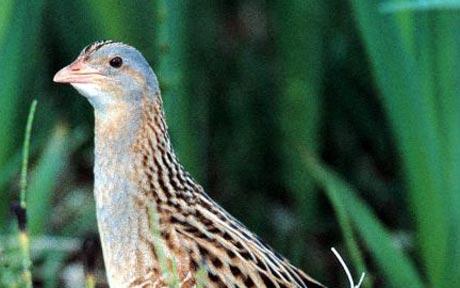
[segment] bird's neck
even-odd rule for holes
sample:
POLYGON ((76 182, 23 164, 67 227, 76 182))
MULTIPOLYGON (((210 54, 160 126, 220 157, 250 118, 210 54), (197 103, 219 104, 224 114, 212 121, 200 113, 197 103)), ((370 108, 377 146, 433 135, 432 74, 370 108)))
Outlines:
MULTIPOLYGON (((160 95, 156 95, 153 99, 145 100, 142 107, 134 107, 127 105, 119 105, 110 109, 106 109, 102 112, 95 111, 95 166, 100 166, 104 171, 95 171, 97 178, 97 174, 116 173, 122 173, 123 176, 129 176, 124 173, 139 173, 139 165, 143 168, 157 171, 162 164, 168 165, 179 166, 175 154, 171 145, 167 127, 165 121, 160 95), (165 160, 164 164, 161 160, 165 160)), ((138 177, 142 177, 146 175, 130 175, 129 179, 133 181, 139 181, 138 177)))
POLYGON ((95 180, 95 194, 98 224, 108 277, 111 287, 127 287, 126 283, 144 276, 150 270, 157 265, 155 256, 148 247, 151 236, 151 229, 149 219, 149 209, 154 209, 160 217, 168 211, 160 207, 172 204, 180 195, 188 199, 193 199, 193 182, 178 162, 171 146, 162 110, 161 98, 158 94, 153 100, 146 100, 142 109, 132 109, 128 107, 119 107, 108 116, 96 112, 95 123, 95 164, 94 168, 95 180))
POLYGON ((104 206, 117 204, 120 200, 134 195, 138 196, 147 195, 151 196, 159 206, 176 198, 185 198, 191 201, 194 192, 198 192, 202 189, 189 175, 178 161, 171 144, 165 119, 160 95, 156 95, 153 99, 145 100, 142 108, 118 107, 109 115, 96 113, 95 118, 95 167, 94 165, 96 201, 104 206))
POLYGON ((142 263, 144 257, 138 253, 139 241, 137 234, 141 227, 148 227, 146 217, 141 217, 133 200, 133 196, 136 192, 135 178, 132 148, 133 139, 136 135, 141 119, 141 114, 128 106, 119 106, 103 111, 95 110, 95 152, 94 175, 94 190, 98 228, 100 236, 107 276, 110 287, 128 287, 127 283, 133 279, 140 276, 138 271, 141 270, 138 263, 142 263), (126 269, 130 266, 134 269, 126 269))

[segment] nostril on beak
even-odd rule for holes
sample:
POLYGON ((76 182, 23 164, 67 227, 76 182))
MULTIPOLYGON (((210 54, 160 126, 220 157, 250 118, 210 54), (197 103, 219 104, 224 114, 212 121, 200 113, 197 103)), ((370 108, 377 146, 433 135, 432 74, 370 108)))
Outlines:
POLYGON ((81 67, 79 67, 81 66, 77 64, 73 64, 69 66, 70 70, 73 71, 79 71, 81 67))

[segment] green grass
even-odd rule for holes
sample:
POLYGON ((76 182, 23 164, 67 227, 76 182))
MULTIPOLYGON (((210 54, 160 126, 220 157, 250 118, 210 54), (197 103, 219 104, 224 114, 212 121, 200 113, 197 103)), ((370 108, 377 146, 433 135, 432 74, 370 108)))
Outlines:
MULTIPOLYGON (((0 114, 0 121, 2 124, 0 128, 0 148, 0 168, 7 164, 19 141, 18 136, 22 134, 15 131, 19 126, 18 112, 26 109, 20 105, 23 98, 19 96, 27 90, 26 86, 22 85, 23 81, 28 81, 31 74, 37 71, 36 64, 27 68, 22 65, 18 65, 26 55, 34 58, 37 48, 36 44, 38 40, 38 29, 41 18, 42 1, 34 1, 30 6, 25 3, 15 3, 15 1, 3 1, 0 5, 0 43, 1 47, 0 62, 3 67, 0 72, 0 79, 2 79, 2 85, 0 85, 0 106, 2 110, 0 114)), ((5 193, 0 194, 0 228, 6 225, 6 213, 11 198, 5 193)), ((0 187, 0 189, 5 189, 5 187, 0 187)))
MULTIPOLYGON (((168 122, 179 157, 218 202, 293 262, 332 287, 343 286, 347 279, 335 277, 336 263, 328 248, 337 246, 352 263, 354 273, 367 272, 364 287, 423 287, 457 287, 460 282, 460 58, 460 11, 458 1, 403 1, 351 0, 303 1, 255 0, 221 1, 199 0, 186 4, 179 1, 118 1, 110 5, 89 0, 20 2, 4 0, 0 4, 0 228, 3 238, 16 234, 14 219, 7 211, 25 179, 18 170, 24 157, 21 150, 23 130, 32 96, 40 101, 31 141, 27 196, 20 199, 27 202, 31 239, 70 237, 78 241, 97 231, 92 190, 92 113, 89 104, 72 89, 51 83, 52 74, 70 61, 91 41, 111 38, 132 44, 141 50, 157 73, 162 87, 168 122)), ((69 251, 33 250, 34 278, 46 287, 58 287, 65 269, 77 263, 69 251)), ((19 246, 4 246, 0 254, 0 286, 16 287, 22 271, 19 246)), ((94 280, 100 283, 103 269, 100 264, 94 280)))
MULTIPOLYGON (((356 240, 354 236, 354 231, 360 235, 370 253, 374 258, 391 287, 400 287, 410 283, 410 287, 424 287, 422 278, 415 268, 413 261, 409 258, 407 254, 396 246, 391 234, 383 225, 363 200, 359 198, 358 193, 348 184, 327 167, 319 163, 310 156, 307 155, 305 163, 309 173, 324 190, 335 209, 338 220, 344 234, 347 247, 354 261, 355 267, 359 271, 366 271, 363 262, 362 256, 356 244, 356 240)), ((367 279, 363 282, 365 283, 370 280, 367 279)))
POLYGON ((2 245, 0 250, 3 257, 7 256, 7 259, 1 259, 5 261, 0 269, 1 274, 6 275, 0 278, 0 284, 7 285, 11 287, 17 286, 21 287, 32 288, 32 263, 30 251, 30 237, 28 231, 28 208, 26 198, 28 187, 28 168, 31 132, 37 104, 35 99, 31 105, 27 120, 24 136, 22 154, 21 176, 19 185, 20 189, 19 194, 19 201, 12 207, 17 218, 16 246, 12 248, 6 245, 2 245), (20 263, 11 261, 12 258, 20 259, 20 263), (20 269, 16 268, 20 265, 20 269))
POLYGON ((444 10, 408 10, 385 14, 380 11, 377 1, 353 1, 354 10, 374 72, 376 82, 381 92, 381 97, 394 132, 395 138, 400 152, 408 195, 408 212, 412 214, 416 229, 419 252, 429 283, 434 287, 452 287, 459 283, 458 272, 458 244, 459 230, 457 226, 459 200, 456 182, 460 173, 457 160, 460 153, 458 132, 460 108, 458 100, 459 87, 457 83, 459 56, 456 46, 456 36, 449 31, 460 24, 456 11, 444 10))
POLYGON ((22 278, 24 282, 24 286, 27 288, 32 288, 32 271, 31 273, 32 262, 30 252, 30 241, 28 231, 29 227, 27 218, 28 210, 26 199, 27 187, 28 181, 27 177, 29 156, 30 143, 32 127, 36 109, 37 102, 35 99, 31 104, 26 126, 23 147, 23 155, 21 171, 20 186, 20 208, 24 214, 24 219, 20 219, 18 215, 18 224, 19 228, 18 235, 18 241, 21 249, 22 267, 22 278))

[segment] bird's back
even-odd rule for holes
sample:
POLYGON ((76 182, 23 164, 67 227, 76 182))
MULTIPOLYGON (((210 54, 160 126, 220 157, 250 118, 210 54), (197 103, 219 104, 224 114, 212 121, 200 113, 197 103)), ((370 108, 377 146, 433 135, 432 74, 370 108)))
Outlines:
MULTIPOLYGON (((154 208, 159 217, 160 235, 166 245, 166 251, 177 264, 177 270, 183 287, 193 287, 196 283, 196 273, 202 268, 205 272, 206 287, 323 287, 322 285, 291 264, 262 241, 211 199, 180 165, 171 147, 160 103, 149 103, 143 121, 143 127, 134 148, 138 161, 139 186, 147 202, 154 202, 154 208)), ((151 280, 152 284, 155 280, 156 275, 151 280)), ((150 248, 155 250, 155 244, 150 248)), ((157 250, 154 254, 159 255, 157 250)))

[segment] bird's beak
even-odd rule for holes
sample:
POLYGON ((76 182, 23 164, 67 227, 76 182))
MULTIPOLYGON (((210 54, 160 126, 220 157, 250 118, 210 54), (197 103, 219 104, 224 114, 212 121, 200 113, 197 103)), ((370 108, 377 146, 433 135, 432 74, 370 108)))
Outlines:
POLYGON ((86 65, 81 59, 77 59, 76 61, 69 65, 63 68, 56 73, 53 79, 54 82, 61 83, 67 83, 71 84, 76 83, 93 83, 96 78, 103 75, 97 70, 86 65))

